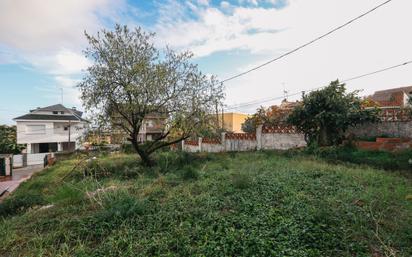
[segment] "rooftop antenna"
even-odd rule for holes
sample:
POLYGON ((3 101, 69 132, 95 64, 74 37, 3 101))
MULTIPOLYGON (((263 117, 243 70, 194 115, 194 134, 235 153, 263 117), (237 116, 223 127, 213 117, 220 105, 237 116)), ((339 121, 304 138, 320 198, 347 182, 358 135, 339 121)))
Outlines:
POLYGON ((287 102, 288 95, 288 91, 286 89, 284 81, 282 84, 283 88, 284 98, 287 102))

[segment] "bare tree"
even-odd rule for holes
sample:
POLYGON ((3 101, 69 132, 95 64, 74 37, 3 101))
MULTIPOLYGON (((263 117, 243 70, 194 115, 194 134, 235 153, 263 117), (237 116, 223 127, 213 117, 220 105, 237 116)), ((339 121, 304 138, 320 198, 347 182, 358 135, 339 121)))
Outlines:
POLYGON ((150 155, 158 149, 177 143, 189 137, 210 124, 210 118, 216 104, 220 104, 223 98, 223 88, 213 77, 209 77, 201 73, 196 65, 190 62, 193 54, 189 52, 177 53, 167 47, 163 52, 155 48, 152 41, 154 34, 145 33, 140 27, 131 30, 125 26, 117 25, 113 31, 102 30, 95 36, 85 33, 90 45, 85 51, 86 56, 95 63, 87 69, 87 74, 78 86, 81 92, 81 98, 86 109, 96 111, 100 126, 109 124, 124 131, 136 151, 140 156, 144 164, 150 165, 154 163, 150 155), (154 114, 164 118, 163 130, 160 136, 143 145, 138 138, 139 132, 142 128, 144 119, 148 114, 154 114))

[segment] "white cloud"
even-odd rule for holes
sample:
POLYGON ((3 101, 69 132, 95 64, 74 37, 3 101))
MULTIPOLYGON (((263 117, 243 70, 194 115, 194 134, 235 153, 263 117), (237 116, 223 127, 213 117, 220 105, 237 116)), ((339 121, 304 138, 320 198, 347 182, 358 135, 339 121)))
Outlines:
MULTIPOLYGON (((161 46, 168 44, 175 49, 190 49, 200 58, 222 51, 246 50, 252 56, 257 56, 254 62, 245 67, 228 67, 219 74, 222 79, 260 64, 312 39, 341 24, 380 3, 380 0, 343 0, 290 0, 287 7, 279 9, 263 9, 260 4, 267 3, 277 5, 285 1, 273 0, 239 0, 243 7, 231 5, 226 1, 220 1, 220 7, 214 7, 206 0, 190 0, 185 1, 167 0, 159 6, 159 17, 157 23, 150 28, 157 33, 157 44, 161 46)), ((412 35, 409 28, 412 23, 412 16, 408 13, 412 8, 412 1, 394 1, 384 7, 317 43, 264 68, 227 83, 227 104, 233 104, 271 96, 283 96, 283 82, 287 90, 294 92, 323 85, 329 81, 338 78, 346 78, 412 59, 410 48, 412 44, 412 35)), ((24 60, 36 68, 55 77, 56 87, 49 90, 57 92, 54 97, 58 98, 58 88, 63 87, 73 102, 78 100, 77 91, 73 88, 81 71, 88 66, 88 61, 82 56, 81 51, 86 45, 83 33, 85 29, 93 33, 106 24, 101 17, 111 20, 119 20, 118 13, 126 7, 125 0, 114 1, 104 0, 45 0, 41 2, 37 0, 2 0, 0 4, 0 43, 4 51, 0 53, 0 62, 24 60)), ((348 83, 350 89, 365 88, 365 94, 384 88, 393 87, 412 84, 411 67, 406 67, 348 83)), ((241 109, 249 111, 257 106, 241 109)))
POLYGON ((25 51, 49 51, 50 49, 69 48, 79 49, 84 43, 84 38, 83 34, 84 30, 94 31, 100 27, 102 23, 98 16, 113 16, 117 6, 122 6, 122 1, 96 0, 62 0, 58 1, 52 0, 2 0, 0 3, 0 42, 6 46, 25 51))
POLYGON ((225 1, 223 1, 220 3, 220 7, 224 9, 227 9, 231 7, 229 6, 231 6, 229 2, 225 1))
POLYGON ((74 87, 75 83, 72 77, 77 76, 90 65, 89 61, 83 56, 82 51, 87 44, 83 31, 94 33, 106 25, 105 22, 120 19, 118 12, 124 9, 126 5, 124 0, 113 1, 109 0, 41 0, 2 0, 0 4, 0 44, 3 50, 0 54, 0 62, 7 63, 18 61, 30 65, 38 71, 54 76, 56 83, 54 87, 45 86, 49 97, 60 99, 59 88, 65 88, 68 104, 79 104, 79 93, 74 87))
MULTIPOLYGON (((412 43, 412 34, 407 32, 412 21, 409 11, 412 7, 412 1, 394 1, 360 20, 309 47, 257 71, 227 83, 227 103, 232 104, 272 96, 283 96, 283 82, 290 92, 298 92, 302 90, 319 86, 337 78, 343 79, 396 64, 412 58, 410 47, 412 43)), ((375 0, 356 1, 322 0, 305 1, 301 0, 291 0, 288 7, 281 9, 273 9, 236 7, 229 13, 225 13, 218 9, 212 7, 200 9, 195 20, 179 20, 166 24, 160 22, 157 27, 161 39, 178 49, 190 49, 199 57, 206 56, 216 52, 243 49, 253 55, 258 53, 267 57, 256 59, 255 65, 260 64, 300 45, 322 34, 381 3, 375 0)), ((349 89, 364 89, 363 95, 380 89, 412 84, 411 66, 352 82, 348 84, 349 89)), ((247 67, 228 67, 224 73, 220 74, 221 79, 247 69, 247 67)))

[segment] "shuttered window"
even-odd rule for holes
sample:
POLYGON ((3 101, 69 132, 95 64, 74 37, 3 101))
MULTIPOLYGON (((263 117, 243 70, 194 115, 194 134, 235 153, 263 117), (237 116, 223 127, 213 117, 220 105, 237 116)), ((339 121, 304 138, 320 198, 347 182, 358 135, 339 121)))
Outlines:
POLYGON ((32 134, 45 134, 46 132, 46 126, 44 125, 27 125, 26 130, 27 133, 32 134))

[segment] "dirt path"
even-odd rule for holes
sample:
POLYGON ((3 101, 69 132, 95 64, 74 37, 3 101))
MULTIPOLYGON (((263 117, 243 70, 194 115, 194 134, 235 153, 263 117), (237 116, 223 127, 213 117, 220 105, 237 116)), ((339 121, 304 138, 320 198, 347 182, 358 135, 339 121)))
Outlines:
POLYGON ((30 178, 33 174, 42 170, 43 170, 43 165, 34 165, 26 167, 13 170, 13 176, 11 177, 0 177, 0 196, 0 202, 9 194, 15 190, 21 183, 30 178))

